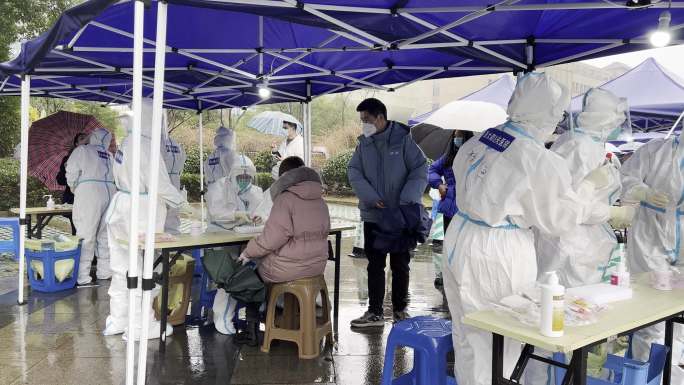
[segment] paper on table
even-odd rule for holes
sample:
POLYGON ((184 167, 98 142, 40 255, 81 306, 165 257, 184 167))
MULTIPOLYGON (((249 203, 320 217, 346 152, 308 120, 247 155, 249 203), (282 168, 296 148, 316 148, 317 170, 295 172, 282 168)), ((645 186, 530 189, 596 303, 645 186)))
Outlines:
POLYGON ((239 234, 244 234, 259 233, 263 232, 264 226, 262 225, 255 226, 253 225, 240 225, 242 226, 237 226, 233 228, 233 232, 234 231, 239 234))

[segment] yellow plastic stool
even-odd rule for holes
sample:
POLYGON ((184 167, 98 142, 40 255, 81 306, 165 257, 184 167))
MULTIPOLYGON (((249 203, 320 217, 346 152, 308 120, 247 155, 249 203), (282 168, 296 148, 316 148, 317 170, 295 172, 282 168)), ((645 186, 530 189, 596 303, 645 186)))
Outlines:
POLYGON ((330 336, 327 342, 332 342, 332 325, 330 315, 330 301, 324 276, 320 276, 282 283, 273 284, 270 289, 264 339, 261 350, 269 353, 272 340, 282 340, 294 342, 298 345, 298 351, 300 359, 312 359, 318 357, 320 353, 320 343, 323 338, 330 336), (285 306, 281 317, 276 317, 276 300, 280 295, 284 296, 285 306), (319 320, 316 314, 316 296, 321 293, 323 315, 319 320))

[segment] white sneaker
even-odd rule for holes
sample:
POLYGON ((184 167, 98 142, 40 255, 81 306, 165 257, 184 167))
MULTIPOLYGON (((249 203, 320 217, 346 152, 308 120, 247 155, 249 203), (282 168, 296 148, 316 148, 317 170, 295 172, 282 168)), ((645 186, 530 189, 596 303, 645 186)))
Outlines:
POLYGON ((104 336, 110 336, 115 335, 122 334, 124 333, 126 328, 124 327, 119 327, 116 323, 111 320, 110 316, 108 316, 106 320, 106 324, 103 333, 104 336))

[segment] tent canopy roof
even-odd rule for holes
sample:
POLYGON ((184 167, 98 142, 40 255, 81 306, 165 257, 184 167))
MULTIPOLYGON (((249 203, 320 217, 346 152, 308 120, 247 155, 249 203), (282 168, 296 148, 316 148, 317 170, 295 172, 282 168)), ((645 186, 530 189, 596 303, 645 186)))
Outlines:
MULTIPOLYGON (((659 14, 669 4, 659 3, 647 8, 633 9, 595 0, 558 1, 554 0, 505 0, 494 6, 484 0, 405 0, 398 3, 394 0, 251 0, 169 0, 165 107, 200 110, 289 101, 306 101, 319 95, 365 88, 392 90, 388 85, 399 84, 395 89, 419 80, 501 72, 514 72, 572 61, 648 48, 647 34, 656 27, 659 14), (273 92, 271 99, 263 100, 258 97, 258 85, 267 85, 273 92)), ((32 74, 33 94, 114 103, 130 101, 132 63, 133 1, 90 0, 65 12, 53 28, 38 38, 24 44, 18 58, 0 65, 0 70, 4 75, 2 94, 18 95, 18 78, 10 75, 32 74)), ((151 95, 157 3, 152 0, 145 16, 145 95, 151 95)), ((672 27, 676 34, 684 25, 684 1, 672 1, 672 27)))
MULTIPOLYGON (((664 125, 669 129, 668 122, 670 126, 684 109, 684 81, 676 75, 670 72, 662 66, 653 58, 648 58, 639 65, 622 75, 598 87, 609 91, 622 98, 626 98, 629 105, 633 125, 643 129, 648 128, 657 128, 664 125)), ((572 112, 578 112, 582 110, 583 94, 572 99, 572 112)))

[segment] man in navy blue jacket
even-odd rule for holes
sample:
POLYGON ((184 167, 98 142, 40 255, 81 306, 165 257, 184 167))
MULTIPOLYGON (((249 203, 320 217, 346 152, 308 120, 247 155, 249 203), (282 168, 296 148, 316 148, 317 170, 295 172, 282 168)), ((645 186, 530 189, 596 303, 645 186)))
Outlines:
MULTIPOLYGON (((378 224, 382 219, 384 210, 399 209, 399 205, 421 204, 423 194, 427 185, 427 162, 423 153, 412 138, 408 126, 394 121, 387 121, 387 109, 381 101, 370 97, 357 106, 362 124, 363 135, 359 137, 359 143, 349 164, 348 175, 350 183, 359 200, 359 207, 364 225, 364 251, 368 260, 368 279, 369 301, 368 311, 361 317, 350 322, 355 327, 384 326, 382 303, 384 298, 386 253, 372 247, 378 230, 378 224)), ((407 318, 406 312, 409 278, 410 249, 390 253, 390 264, 392 272, 392 289, 393 319, 397 321, 407 318)))

